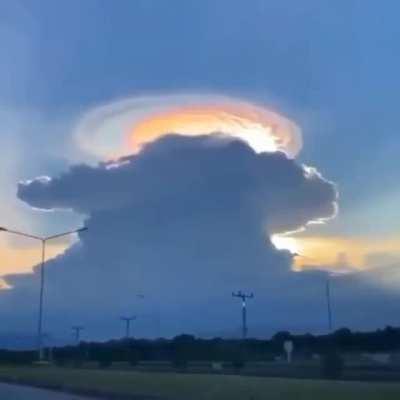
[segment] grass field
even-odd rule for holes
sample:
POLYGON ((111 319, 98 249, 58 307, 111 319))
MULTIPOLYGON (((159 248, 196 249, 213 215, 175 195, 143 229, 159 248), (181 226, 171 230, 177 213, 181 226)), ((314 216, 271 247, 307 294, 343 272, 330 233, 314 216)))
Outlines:
POLYGON ((325 400, 351 400, 356 399, 371 400, 375 399, 396 400, 400 399, 400 384, 394 383, 371 383, 312 380, 302 380, 275 378, 244 377, 240 376, 161 373, 146 373, 123 371, 66 369, 46 367, 8 368, 0 367, 0 380, 10 378, 19 379, 38 384, 47 384, 77 389, 96 389, 106 392, 125 395, 146 395, 175 400, 259 400, 263 399, 274 400, 308 400, 312 399, 325 400))

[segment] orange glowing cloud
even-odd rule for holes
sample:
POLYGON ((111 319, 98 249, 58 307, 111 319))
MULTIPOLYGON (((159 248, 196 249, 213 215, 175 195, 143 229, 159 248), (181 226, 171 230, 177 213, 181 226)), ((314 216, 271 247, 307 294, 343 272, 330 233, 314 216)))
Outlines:
POLYGON ((150 115, 135 123, 129 135, 128 146, 134 152, 138 152, 143 145, 169 133, 181 134, 187 136, 195 136, 216 133, 220 133, 239 138, 245 141, 257 152, 267 152, 282 151, 292 158, 300 151, 302 144, 300 130, 294 123, 280 115, 264 108, 245 103, 228 104, 211 104, 182 106, 150 115))
POLYGON ((328 269, 335 270, 345 269, 355 271, 376 266, 366 264, 367 255, 376 253, 389 254, 400 256, 400 238, 387 237, 379 239, 374 238, 352 237, 334 237, 302 236, 300 237, 292 237, 290 238, 295 244, 294 250, 302 256, 295 259, 295 269, 314 268, 319 268, 325 265, 328 269))
MULTIPOLYGON (((39 264, 41 260, 41 248, 36 244, 20 246, 14 246, 4 241, 0 241, 0 257, 1 261, 0 270, 0 277, 7 275, 8 274, 13 274, 28 273, 32 272, 32 267, 39 264)), ((63 253, 71 244, 69 241, 56 241, 53 243, 48 243, 46 251, 46 260, 49 260, 63 253)), ((3 287, 2 282, 0 278, 0 289, 3 287)))

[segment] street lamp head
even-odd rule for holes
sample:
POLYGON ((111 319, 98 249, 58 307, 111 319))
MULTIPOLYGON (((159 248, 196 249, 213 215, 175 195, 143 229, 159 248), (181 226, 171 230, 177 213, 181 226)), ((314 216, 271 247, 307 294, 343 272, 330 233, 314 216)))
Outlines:
POLYGON ((137 316, 125 316, 127 317, 122 316, 121 315, 120 320, 127 322, 125 321, 132 321, 137 319, 137 316))
POLYGON ((0 227, 0 232, 3 231, 3 232, 6 231, 4 232, 8 231, 8 229, 4 227, 0 227))
POLYGON ((77 230, 76 232, 83 232, 88 230, 88 227, 84 226, 86 227, 83 227, 77 230))

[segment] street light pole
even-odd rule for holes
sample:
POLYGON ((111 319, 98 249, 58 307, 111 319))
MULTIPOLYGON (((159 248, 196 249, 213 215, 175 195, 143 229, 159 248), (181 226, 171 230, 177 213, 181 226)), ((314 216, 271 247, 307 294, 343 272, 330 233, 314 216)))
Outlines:
MULTIPOLYGON (((325 285, 325 293, 326 299, 327 313, 328 325, 329 333, 331 333, 333 328, 332 310, 331 301, 330 277, 329 272, 328 274, 325 285)), ((298 253, 292 253, 293 258, 294 257, 299 257, 311 260, 312 261, 313 259, 302 255, 298 253)))
POLYGON ((333 332, 332 331, 333 326, 332 321, 332 317, 331 298, 330 281, 329 274, 326 281, 326 293, 327 305, 328 321, 329 333, 333 332))
POLYGON ((246 339, 248 331, 247 322, 247 316, 246 299, 249 299, 254 297, 254 293, 249 294, 241 293, 243 292, 239 291, 236 293, 232 292, 232 296, 240 298, 242 301, 242 339, 246 339))
POLYGON ((40 272, 40 290, 39 307, 38 326, 37 341, 37 345, 38 355, 39 361, 43 360, 42 330, 43 320, 43 306, 44 294, 45 272, 45 257, 46 243, 46 239, 41 239, 42 249, 42 258, 40 272))
POLYGON ((74 331, 75 335, 75 339, 77 344, 81 343, 80 342, 80 337, 81 331, 85 328, 82 326, 73 326, 72 329, 74 331))
POLYGON ((43 325, 43 309, 44 297, 45 275, 45 267, 46 247, 47 241, 58 238, 73 234, 82 232, 87 230, 87 227, 82 227, 82 228, 46 237, 42 237, 21 232, 9 229, 4 227, 0 227, 0 232, 5 232, 37 240, 41 242, 41 255, 40 282, 39 307, 38 317, 37 338, 37 346, 38 360, 41 361, 43 360, 43 335, 42 331, 43 325))
POLYGON ((126 337, 127 339, 130 338, 130 325, 131 321, 136 320, 137 317, 136 316, 132 316, 130 317, 121 317, 120 319, 125 322, 126 326, 125 325, 126 331, 126 337))

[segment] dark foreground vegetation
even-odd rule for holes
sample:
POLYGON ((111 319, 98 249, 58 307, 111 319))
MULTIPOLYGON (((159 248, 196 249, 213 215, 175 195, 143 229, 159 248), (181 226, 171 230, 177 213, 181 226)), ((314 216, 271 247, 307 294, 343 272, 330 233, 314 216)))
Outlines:
MULTIPOLYGON (((189 335, 181 335, 171 339, 146 340, 142 339, 124 339, 105 342, 82 342, 76 346, 66 346, 47 350, 48 359, 59 367, 114 369, 134 369, 138 371, 172 372, 222 373, 267 376, 277 376, 307 378, 347 379, 370 380, 400 380, 400 328, 387 327, 385 329, 366 333, 352 332, 348 329, 340 329, 330 335, 313 336, 309 334, 303 335, 292 335, 287 332, 279 332, 269 340, 249 339, 245 341, 219 338, 209 339, 202 339, 189 335), (294 343, 293 361, 289 366, 284 353, 284 342, 290 340, 294 343)), ((4 351, 0 352, 0 363, 8 365, 25 365, 34 363, 37 354, 32 351, 4 351)))

